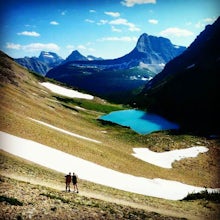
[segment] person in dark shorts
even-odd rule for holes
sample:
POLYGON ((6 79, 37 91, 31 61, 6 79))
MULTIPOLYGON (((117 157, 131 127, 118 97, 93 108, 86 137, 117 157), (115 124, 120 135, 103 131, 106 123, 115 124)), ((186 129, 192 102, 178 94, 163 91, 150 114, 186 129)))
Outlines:
POLYGON ((74 187, 74 192, 79 193, 77 182, 78 182, 78 178, 76 174, 73 172, 72 178, 72 182, 74 187))
POLYGON ((66 193, 67 191, 70 192, 70 188, 71 178, 71 173, 69 173, 69 174, 65 176, 66 186, 66 193))

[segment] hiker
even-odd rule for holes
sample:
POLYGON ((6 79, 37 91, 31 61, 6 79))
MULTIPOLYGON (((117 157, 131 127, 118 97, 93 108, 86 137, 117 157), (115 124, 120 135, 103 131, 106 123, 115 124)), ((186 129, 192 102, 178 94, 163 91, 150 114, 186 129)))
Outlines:
POLYGON ((70 192, 70 188, 71 178, 71 174, 69 171, 69 174, 65 176, 66 184, 66 193, 67 191, 68 189, 68 192, 70 192))
POLYGON ((72 182, 74 187, 74 192, 78 193, 79 191, 78 190, 77 179, 77 175, 73 172, 72 178, 72 182))

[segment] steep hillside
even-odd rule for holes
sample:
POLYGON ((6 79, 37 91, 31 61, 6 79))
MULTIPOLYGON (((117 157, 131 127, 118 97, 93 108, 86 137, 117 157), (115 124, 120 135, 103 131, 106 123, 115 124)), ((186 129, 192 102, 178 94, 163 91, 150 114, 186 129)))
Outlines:
MULTIPOLYGON (((167 179, 202 187, 219 187, 219 146, 217 141, 189 135, 172 135, 168 132, 159 132, 148 135, 140 135, 133 132, 129 129, 111 124, 103 124, 96 119, 102 114, 122 109, 123 106, 111 104, 96 97, 92 100, 85 100, 77 98, 68 98, 52 92, 39 83, 49 80, 39 75, 34 75, 13 61, 10 57, 1 52, 0 67, 1 80, 0 84, 1 104, 0 113, 1 131, 48 146, 116 171, 139 177, 156 179, 158 178, 167 179), (132 155, 134 147, 147 148, 156 152, 162 152, 170 150, 187 148, 198 144, 209 147, 209 151, 194 158, 190 158, 175 162, 172 169, 164 169, 138 159, 132 155), (72 136, 60 131, 62 129, 77 135, 72 136), (88 141, 88 138, 99 141, 99 143, 88 141), (79 136, 88 137, 82 140, 79 136), (45 127, 45 123, 52 125, 45 127), (60 128, 54 130, 52 127, 60 128), (36 122, 41 120, 41 124, 36 122)), ((132 218, 139 219, 135 216, 147 216, 158 219, 156 212, 171 216, 184 217, 188 216, 199 220, 202 216, 209 220, 218 209, 218 204, 203 200, 187 202, 183 201, 170 201, 123 191, 86 181, 80 178, 79 187, 83 194, 76 195, 72 193, 68 195, 64 192, 60 192, 63 188, 63 173, 59 173, 17 157, 1 152, 1 202, 0 206, 1 216, 8 217, 13 212, 13 218, 20 219, 32 215, 32 217, 41 213, 44 219, 54 219, 58 216, 65 215, 65 209, 69 213, 75 210, 83 217, 95 211, 99 217, 104 213, 114 213, 117 219, 127 213, 132 213, 132 218), (104 208, 101 201, 89 200, 89 196, 106 201, 104 208), (111 202, 119 204, 123 199, 123 207, 119 210, 117 205, 108 204, 111 202), (138 210, 130 209, 131 202, 135 206, 138 210), (18 202, 24 206, 15 206, 12 202, 18 202), (154 210, 154 215, 148 215, 148 210, 154 210), (43 187, 47 185, 50 189, 43 187), (44 200, 47 204, 44 207, 44 200)), ((74 171, 78 164, 73 167, 67 166, 67 172, 74 171)))
POLYGON ((220 129, 219 120, 220 122, 220 108, 219 104, 220 96, 220 58, 220 41, 220 19, 219 17, 213 25, 208 25, 205 29, 196 39, 185 52, 171 61, 165 66, 164 70, 146 85, 138 99, 139 105, 146 108, 151 111, 159 113, 172 120, 176 121, 181 124, 182 128, 190 129, 197 132, 219 133, 220 129))
POLYGON ((40 60, 36 57, 24 57, 26 58, 21 58, 15 59, 15 61, 24 67, 28 68, 27 69, 40 74, 42 75, 46 75, 46 74, 49 70, 50 69, 48 65, 46 63, 39 61, 40 60))

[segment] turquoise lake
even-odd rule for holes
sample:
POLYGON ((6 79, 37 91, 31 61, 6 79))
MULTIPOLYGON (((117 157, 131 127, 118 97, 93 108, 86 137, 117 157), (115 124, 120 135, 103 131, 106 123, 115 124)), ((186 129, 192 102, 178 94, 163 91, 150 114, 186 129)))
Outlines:
POLYGON ((122 110, 120 111, 115 111, 108 114, 100 117, 99 119, 106 121, 109 121, 120 125, 129 127, 136 132, 140 134, 148 134, 155 131, 166 130, 173 129, 177 129, 180 127, 176 124, 171 122, 160 116, 155 114, 151 114, 140 110, 122 110))

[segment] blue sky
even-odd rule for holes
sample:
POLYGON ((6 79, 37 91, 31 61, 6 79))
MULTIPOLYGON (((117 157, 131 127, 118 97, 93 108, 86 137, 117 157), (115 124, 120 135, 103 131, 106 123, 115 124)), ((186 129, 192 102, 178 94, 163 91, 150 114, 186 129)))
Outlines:
POLYGON ((128 53, 135 47, 138 37, 143 33, 156 36, 162 36, 170 39, 172 43, 178 45, 189 46, 199 33, 204 29, 206 24, 212 24, 220 14, 220 1, 216 0, 67 0, 7 0, 7 3, 1 1, 0 5, 1 27, 0 49, 14 58, 29 56, 38 56, 42 50, 55 52, 65 59, 73 50, 77 50, 84 55, 92 55, 105 58, 114 58, 122 56, 128 53))

